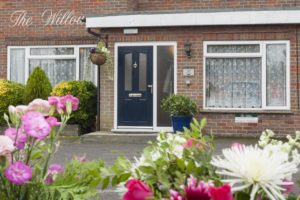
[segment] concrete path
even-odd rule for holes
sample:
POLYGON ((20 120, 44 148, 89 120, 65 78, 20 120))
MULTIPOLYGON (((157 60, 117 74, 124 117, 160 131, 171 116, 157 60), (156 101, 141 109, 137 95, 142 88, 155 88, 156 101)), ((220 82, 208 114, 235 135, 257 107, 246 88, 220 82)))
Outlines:
MULTIPOLYGON (((89 137, 81 140, 76 138, 70 139, 63 139, 61 145, 60 149, 56 155, 54 160, 59 163, 63 164, 67 161, 71 159, 75 155, 81 155, 85 154, 89 160, 94 159, 101 159, 105 161, 107 165, 111 165, 118 156, 123 155, 127 157, 132 160, 134 156, 138 157, 143 149, 146 145, 146 141, 152 138, 148 135, 145 140, 143 137, 134 140, 131 138, 125 138, 121 135, 119 139, 121 139, 125 142, 122 142, 114 137, 110 141, 108 137, 89 137), (102 138, 102 140, 98 139, 102 138)), ((216 144, 216 153, 219 154, 222 148, 230 146, 233 142, 238 142, 246 144, 256 143, 257 139, 235 138, 218 138, 215 140, 216 144)), ((123 199, 119 195, 114 192, 114 188, 108 188, 110 189, 101 192, 101 200, 116 200, 123 199)), ((153 140, 155 137, 155 135, 151 135, 153 140)), ((297 192, 300 193, 299 187, 297 192)))

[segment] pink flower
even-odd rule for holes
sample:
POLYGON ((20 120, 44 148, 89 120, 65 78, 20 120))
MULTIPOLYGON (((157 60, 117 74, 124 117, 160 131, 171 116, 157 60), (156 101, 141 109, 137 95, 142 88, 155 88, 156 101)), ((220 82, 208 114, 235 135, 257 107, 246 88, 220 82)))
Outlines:
POLYGON ((51 130, 51 128, 47 121, 41 113, 31 111, 22 116, 21 121, 22 119, 22 128, 26 134, 27 134, 34 138, 41 140, 45 139, 49 134, 51 130))
POLYGON ((187 187, 184 188, 185 194, 187 200, 200 200, 198 199, 205 200, 210 200, 210 196, 208 192, 210 187, 214 185, 210 182, 206 183, 202 181, 197 184, 197 183, 196 179, 192 176, 188 179, 188 183, 187 187))
POLYGON ((183 145, 184 148, 189 148, 193 147, 193 140, 191 139, 187 139, 186 143, 184 144, 183 145))
POLYGON ((32 177, 32 169, 21 161, 18 161, 13 164, 10 165, 5 171, 5 176, 8 180, 14 184, 18 185, 22 185, 29 181, 32 177))
POLYGON ((209 194, 212 199, 213 200, 234 200, 232 195, 231 192, 231 187, 228 185, 222 185, 224 186, 216 187, 210 187, 209 190, 209 194))
POLYGON ((170 194, 171 196, 170 200, 185 200, 185 198, 178 192, 174 190, 170 190, 170 194))
POLYGON ((62 123, 58 122, 57 118, 51 116, 47 118, 46 119, 48 123, 51 127, 58 126, 62 123))
POLYGON ((14 142, 13 141, 10 137, 6 136, 0 135, 0 156, 6 156, 15 150, 14 142))
POLYGON ((56 163, 54 163, 48 168, 47 175, 47 176, 45 180, 45 184, 52 184, 56 176, 56 175, 60 174, 64 172, 64 168, 60 165, 56 163))
POLYGON ((292 192, 293 192, 294 188, 294 182, 290 180, 286 179, 285 180, 285 185, 283 185, 283 189, 284 187, 285 191, 283 191, 283 194, 288 194, 292 192))
POLYGON ((243 150, 245 146, 244 144, 237 143, 233 143, 231 146, 231 148, 236 148, 240 150, 243 150))
POLYGON ((65 96, 60 97, 56 96, 52 96, 48 98, 48 101, 50 105, 55 106, 56 110, 60 113, 60 111, 66 112, 67 110, 67 102, 71 103, 72 111, 76 111, 78 109, 79 103, 79 99, 71 95, 67 95, 65 96))
POLYGON ((28 112, 28 106, 23 105, 19 105, 15 107, 15 106, 10 105, 8 108, 10 114, 11 113, 18 115, 20 117, 26 113, 28 112))
POLYGON ((10 138, 15 142, 15 146, 19 149, 24 149, 27 139, 27 135, 23 133, 22 133, 19 129, 17 133, 17 129, 13 128, 9 128, 7 129, 6 129, 4 134, 10 138))
POLYGON ((153 197, 153 194, 149 186, 142 182, 142 181, 136 179, 132 179, 128 181, 127 180, 126 186, 128 189, 128 190, 124 195, 123 200, 145 200, 145 199, 153 197))
POLYGON ((40 99, 37 99, 33 100, 33 101, 29 103, 28 108, 29 111, 34 111, 42 113, 44 116, 48 116, 50 108, 51 108, 51 106, 48 101, 40 99))

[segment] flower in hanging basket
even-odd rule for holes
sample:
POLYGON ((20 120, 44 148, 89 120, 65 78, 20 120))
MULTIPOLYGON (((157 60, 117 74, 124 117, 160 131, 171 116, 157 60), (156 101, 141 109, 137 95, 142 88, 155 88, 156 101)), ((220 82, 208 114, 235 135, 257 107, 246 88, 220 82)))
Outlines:
POLYGON ((89 58, 92 63, 96 65, 100 66, 104 65, 104 67, 108 76, 108 78, 112 80, 113 72, 113 67, 112 58, 110 52, 107 48, 105 43, 103 41, 99 41, 101 42, 98 42, 97 47, 90 48, 89 51, 90 53, 89 58))

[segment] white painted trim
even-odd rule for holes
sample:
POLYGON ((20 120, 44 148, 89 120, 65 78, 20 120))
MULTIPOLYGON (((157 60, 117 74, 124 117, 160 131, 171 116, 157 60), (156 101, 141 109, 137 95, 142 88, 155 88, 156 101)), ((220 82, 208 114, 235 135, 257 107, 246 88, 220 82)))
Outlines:
POLYGON ((272 41, 204 41, 203 44, 203 102, 203 108, 206 110, 239 111, 247 111, 276 110, 290 110, 290 83, 291 85, 290 78, 290 41, 286 40, 274 40, 272 41), (262 108, 216 108, 206 107, 206 58, 211 58, 214 57, 223 57, 227 58, 240 57, 260 57, 262 60, 262 108), (287 106, 266 106, 266 94, 267 96, 266 87, 266 44, 285 44, 287 48, 286 63, 286 98, 287 106), (253 56, 252 53, 236 53, 230 54, 224 53, 220 53, 221 56, 218 56, 214 53, 207 53, 207 46, 212 44, 260 44, 260 52, 254 54, 257 56, 253 56))
POLYGON ((153 126, 150 128, 154 131, 158 131, 163 130, 173 131, 171 127, 157 127, 157 105, 158 107, 157 100, 157 47, 160 46, 173 46, 174 48, 174 93, 178 92, 177 91, 177 42, 173 41, 161 41, 157 42, 116 42, 114 45, 114 100, 114 120, 113 127, 112 131, 121 130, 123 129, 129 131, 125 128, 135 128, 132 130, 139 130, 139 132, 143 132, 142 131, 141 127, 135 127, 127 126, 129 127, 118 126, 117 124, 118 106, 117 107, 118 101, 118 51, 118 47, 124 47, 129 46, 127 47, 138 46, 152 46, 153 48, 153 126))
POLYGON ((10 80, 10 65, 11 61, 10 60, 10 53, 11 47, 7 47, 7 80, 10 80))
POLYGON ((274 24, 300 24, 300 10, 266 10, 264 11, 238 11, 216 12, 207 12, 199 13, 201 12, 187 13, 174 13, 152 14, 142 14, 120 15, 116 15, 93 17, 87 17, 86 22, 86 28, 110 28, 133 27, 157 27, 180 26, 198 26, 221 25, 251 25, 274 24))

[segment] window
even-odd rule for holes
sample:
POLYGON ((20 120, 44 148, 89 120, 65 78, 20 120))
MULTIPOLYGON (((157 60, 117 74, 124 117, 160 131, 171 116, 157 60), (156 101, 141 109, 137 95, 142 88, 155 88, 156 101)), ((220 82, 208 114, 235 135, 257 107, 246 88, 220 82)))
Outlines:
POLYGON ((204 42, 204 66, 205 81, 204 79, 205 91, 204 108, 209 109, 231 109, 261 110, 284 109, 289 109, 289 41, 260 41, 256 42, 252 41, 250 42, 204 42))
POLYGON ((62 81, 69 80, 88 80, 96 83, 96 72, 97 68, 90 62, 88 58, 89 54, 89 48, 93 46, 86 45, 84 46, 45 46, 41 47, 37 46, 15 47, 8 47, 8 79, 17 82, 25 84, 28 77, 37 66, 41 67, 47 75, 52 85, 56 85, 58 83, 62 81))

